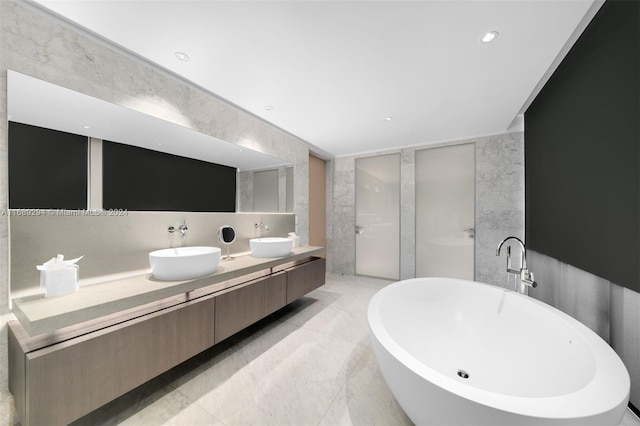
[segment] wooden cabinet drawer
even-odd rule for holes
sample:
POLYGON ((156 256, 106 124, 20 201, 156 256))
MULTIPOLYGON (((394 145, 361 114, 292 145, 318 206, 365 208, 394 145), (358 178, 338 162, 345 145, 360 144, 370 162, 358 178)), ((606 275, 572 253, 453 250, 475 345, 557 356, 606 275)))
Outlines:
POLYGON ((173 367, 214 344, 214 299, 210 297, 196 300, 92 333, 39 350, 27 353, 25 362, 26 400, 26 411, 23 423, 31 425, 45 424, 49 425, 66 424, 88 413, 173 367))
POLYGON ((317 258, 311 261, 287 270, 287 304, 292 302, 324 284, 325 280, 326 260, 323 258, 317 258))
POLYGON ((285 273, 278 273, 269 277, 250 282, 238 287, 233 288, 215 297, 216 304, 215 323, 215 342, 217 343, 223 340, 272 313, 286 305, 286 285, 287 281, 285 273))

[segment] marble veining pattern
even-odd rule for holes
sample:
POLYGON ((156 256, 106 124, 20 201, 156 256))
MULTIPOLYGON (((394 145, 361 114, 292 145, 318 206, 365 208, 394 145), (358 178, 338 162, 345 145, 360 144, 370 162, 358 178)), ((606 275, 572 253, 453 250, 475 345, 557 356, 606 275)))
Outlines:
MULTIPOLYGON (((478 281, 501 286, 506 286, 505 260, 495 256, 497 244, 504 238, 512 235, 524 239, 524 133, 511 133, 476 139, 476 213, 475 228, 476 232, 475 277, 478 281)), ((517 249, 514 254, 518 256, 517 249)))
POLYGON ((415 182, 415 149, 405 149, 400 152, 401 159, 400 170, 400 201, 401 205, 400 218, 400 227, 402 236, 400 244, 400 279, 406 279, 415 277, 416 265, 416 241, 415 237, 416 227, 415 182))
POLYGON ((332 233, 333 245, 330 254, 332 258, 333 271, 337 273, 352 274, 355 272, 355 159, 352 157, 342 157, 334 159, 333 213, 332 218, 333 229, 332 233))

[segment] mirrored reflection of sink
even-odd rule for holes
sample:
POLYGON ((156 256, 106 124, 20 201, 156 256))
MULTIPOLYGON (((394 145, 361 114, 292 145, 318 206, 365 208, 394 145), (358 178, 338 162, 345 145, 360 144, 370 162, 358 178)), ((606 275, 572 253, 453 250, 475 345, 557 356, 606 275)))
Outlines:
POLYGON ((291 253, 293 242, 293 240, 288 238, 270 237, 265 238, 254 238, 249 240, 251 251, 251 256, 259 258, 274 258, 287 256, 291 253))
POLYGON ((193 279, 214 273, 217 269, 220 261, 221 253, 221 249, 217 247, 195 246, 193 247, 181 247, 157 250, 149 253, 149 260, 153 277, 160 280, 184 280, 193 279))

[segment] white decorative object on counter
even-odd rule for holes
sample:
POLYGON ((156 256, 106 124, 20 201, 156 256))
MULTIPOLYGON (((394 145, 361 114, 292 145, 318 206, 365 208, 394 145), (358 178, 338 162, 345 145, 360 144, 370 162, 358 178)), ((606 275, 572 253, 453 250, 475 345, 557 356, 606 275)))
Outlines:
POLYGON ((294 241, 292 247, 299 247, 300 245, 300 236, 299 236, 294 232, 289 232, 288 234, 288 238, 294 241))
POLYGON ((65 261, 63 255, 60 254, 41 265, 35 266, 40 272, 40 283, 46 297, 59 296, 74 292, 78 289, 78 276, 79 266, 76 264, 83 256, 70 260, 65 261))

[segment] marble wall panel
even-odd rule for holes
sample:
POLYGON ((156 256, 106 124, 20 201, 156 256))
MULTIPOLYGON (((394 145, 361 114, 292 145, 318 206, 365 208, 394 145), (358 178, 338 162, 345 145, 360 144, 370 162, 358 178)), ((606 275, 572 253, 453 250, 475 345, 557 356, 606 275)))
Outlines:
POLYGON ((400 179, 401 183, 400 196, 401 207, 400 220, 401 237, 400 246, 400 279, 406 279, 415 277, 416 265, 416 245, 415 232, 416 228, 415 183, 415 149, 405 149, 401 151, 400 179))
POLYGON ((331 263, 333 267, 332 271, 337 273, 353 275, 355 272, 355 157, 341 157, 334 159, 333 213, 332 218, 333 227, 332 238, 332 250, 329 254, 332 258, 331 263))
POLYGON ((610 289, 609 282, 606 280, 545 255, 531 250, 528 253, 528 267, 534 274, 538 287, 529 290, 529 295, 559 309, 575 318, 593 330, 605 340, 609 342, 610 328, 610 289))
MULTIPOLYGON (((515 236, 524 240, 524 133, 509 133, 476 139, 476 280, 500 286, 506 286, 506 261, 502 258, 498 258, 495 253, 498 243, 507 236, 515 236)), ((514 249, 512 254, 519 258, 519 249, 514 249)))
POLYGON ((545 255, 532 251, 528 251, 528 265, 534 273, 539 287, 529 290, 529 295, 559 309, 575 318, 590 328, 610 344, 624 362, 631 377, 631 401, 636 407, 640 406, 640 294, 545 255))
POLYGON ((333 256, 329 254, 333 253, 334 243, 333 235, 334 217, 334 198, 333 196, 335 160, 331 159, 326 161, 326 186, 325 190, 327 195, 326 200, 326 228, 325 232, 326 234, 325 239, 326 248, 325 252, 326 260, 326 271, 333 271, 333 256))
POLYGON ((611 340, 610 343, 622 359, 626 366, 631 378, 631 393, 630 400, 636 408, 640 407, 640 294, 622 286, 611 283, 611 304, 610 311, 611 315, 610 324, 611 328, 610 333, 611 340))

